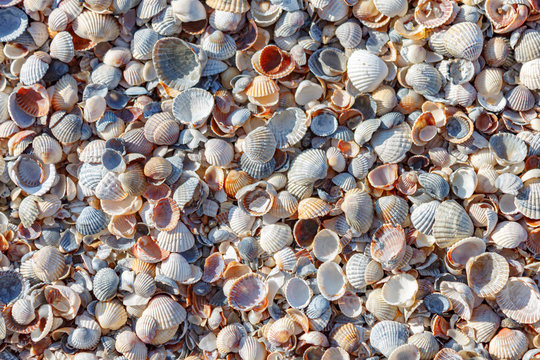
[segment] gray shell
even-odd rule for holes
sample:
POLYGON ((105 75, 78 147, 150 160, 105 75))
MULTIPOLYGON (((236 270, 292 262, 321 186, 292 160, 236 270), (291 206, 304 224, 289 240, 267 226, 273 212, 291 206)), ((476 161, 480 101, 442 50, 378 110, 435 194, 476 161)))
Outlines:
POLYGON ((450 186, 444 178, 437 174, 431 173, 423 173, 418 176, 418 181, 422 186, 427 193, 438 200, 442 200, 448 195, 450 190, 450 186))
POLYGON ((88 206, 83 209, 76 222, 76 227, 77 231, 83 235, 93 235, 98 233, 105 229, 108 225, 110 221, 106 214, 102 211, 89 206, 88 206))
POLYGON ((14 302, 22 296, 26 288, 25 283, 21 274, 10 270, 6 271, 0 271, 0 281, 2 285, 0 292, 0 304, 6 305, 10 304, 14 302))
POLYGON ((94 295, 98 300, 102 301, 106 301, 110 300, 116 296, 117 289, 119 282, 119 278, 113 269, 109 268, 103 268, 98 271, 95 276, 93 280, 93 291, 94 295))

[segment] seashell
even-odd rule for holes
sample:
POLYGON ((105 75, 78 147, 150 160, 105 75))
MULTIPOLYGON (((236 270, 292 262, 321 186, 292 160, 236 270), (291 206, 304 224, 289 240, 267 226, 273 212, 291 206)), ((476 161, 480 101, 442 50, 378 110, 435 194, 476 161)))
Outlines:
POLYGON ((406 306, 414 302, 418 288, 418 284, 416 280, 413 276, 406 274, 399 274, 391 277, 382 287, 382 296, 386 303, 396 306, 406 306))
POLYGON ((481 239, 474 237, 469 237, 461 240, 457 242, 448 249, 447 256, 448 260, 452 265, 461 267, 465 266, 469 258, 479 255, 485 251, 486 247, 485 242, 481 239))
POLYGON ((510 329, 506 328, 502 328, 491 340, 489 344, 489 354, 494 360, 505 359, 520 359, 525 352, 527 351, 528 347, 527 339, 524 333, 519 330, 510 329))
POLYGON ((346 270, 347 279, 354 288, 361 289, 365 288, 369 284, 376 282, 381 279, 384 275, 382 268, 376 261, 371 260, 364 255, 360 254, 354 254, 347 263, 346 270))
POLYGON ((235 280, 229 292, 228 301, 229 305, 235 309, 242 311, 248 311, 261 304, 265 300, 268 293, 268 284, 261 276, 254 274, 250 274, 248 273, 235 280))
POLYGON ((37 52, 32 55, 28 57, 22 66, 20 71, 19 78, 21 82, 25 85, 32 85, 40 81, 44 76, 48 70, 51 59, 49 55, 45 53, 41 52, 37 52))
POLYGON ((328 214, 332 210, 329 204, 323 200, 318 198, 306 198, 301 200, 298 204, 298 211, 297 209, 299 219, 311 219, 324 216, 328 214))
POLYGON ((370 334, 370 342, 374 349, 383 354, 384 356, 389 357, 392 352, 400 346, 406 343, 409 336, 409 332, 406 325, 395 321, 384 320, 374 325, 370 334))
POLYGON ((435 212, 434 221, 432 227, 433 235, 438 246, 443 248, 451 246, 459 240, 472 236, 474 229, 472 222, 465 210, 454 200, 448 200, 443 202, 436 208, 435 212))
POLYGON ((39 209, 37 203, 38 198, 34 196, 26 196, 21 202, 19 206, 19 217, 23 226, 29 229, 37 219, 39 214, 39 209))
POLYGON ((172 328, 183 323, 186 318, 186 312, 184 308, 170 297, 166 295, 157 295, 151 299, 146 308, 143 312, 142 317, 147 316, 154 318, 157 323, 157 330, 163 330, 172 328))
POLYGON ((527 240, 527 233, 525 229, 520 224, 515 222, 506 221, 498 224, 497 225, 491 234, 491 240, 499 246, 503 248, 514 248, 518 247, 521 243, 527 240))
POLYGON ((420 359, 420 352, 416 346, 409 344, 404 344, 395 349, 392 353, 389 358, 391 360, 406 358, 411 359, 420 359))
POLYGON ((191 269, 185 258, 181 255, 176 253, 171 253, 169 257, 161 263, 160 274, 164 275, 173 280, 177 282, 182 282, 188 279, 191 275, 191 269))
POLYGON ((55 248, 51 246, 45 246, 33 254, 32 259, 32 266, 34 274, 41 281, 49 283, 59 279, 63 275, 66 268, 66 263, 63 255, 55 248))
POLYGON ((376 9, 382 14, 391 18, 397 16, 404 16, 407 12, 408 5, 407 2, 402 0, 386 2, 381 0, 374 0, 373 3, 376 9))
POLYGON ((388 69, 383 61, 376 56, 364 50, 356 50, 349 58, 347 65, 347 71, 352 85, 360 92, 371 92, 377 88, 386 77, 388 74, 388 69))
POLYGON ((15 322, 20 325, 28 325, 34 320, 36 315, 35 310, 32 303, 30 299, 26 298, 21 298, 13 303, 12 310, 11 308, 12 313, 11 314, 15 322))
POLYGON ((375 318, 382 321, 387 320, 393 320, 397 313, 398 308, 385 302, 382 296, 382 289, 378 288, 370 292, 368 295, 366 303, 366 309, 375 316, 375 318))
POLYGON ((154 279, 150 274, 144 273, 139 273, 135 278, 134 285, 133 285, 135 293, 140 296, 147 298, 152 296, 155 292, 157 288, 156 283, 154 279))
POLYGON ((426 95, 435 96, 441 88, 442 84, 442 76, 436 68, 428 64, 413 64, 408 70, 405 77, 405 81, 413 90, 422 95, 426 95))
POLYGON ((446 281, 442 281, 440 287, 441 293, 450 301, 455 312, 461 317, 466 320, 470 320, 473 310, 475 298, 470 288, 466 285, 462 283, 456 282, 446 281))
POLYGON ((310 126, 310 129, 315 135, 324 137, 332 135, 337 129, 338 123, 336 117, 329 113, 323 113, 312 118, 310 126))
POLYGON ((347 21, 337 27, 335 31, 336 38, 338 39, 341 45, 345 48, 356 48, 362 39, 362 31, 360 25, 352 21, 347 21))
POLYGON ((522 324, 529 324, 537 322, 540 318, 540 313, 538 309, 538 303, 540 300, 540 294, 536 285, 526 278, 510 278, 503 289, 495 297, 500 309, 505 315, 522 324))
POLYGON ((116 330, 123 326, 127 320, 127 314, 123 306, 117 301, 108 301, 106 302, 97 302, 95 309, 96 319, 101 327, 102 328, 107 329, 116 330))
POLYGON ((274 254, 285 247, 291 245, 293 240, 292 233, 290 227, 283 224, 278 224, 265 225, 261 230, 259 242, 260 247, 266 252, 270 254, 274 254))
POLYGON ((508 280, 509 266, 505 258, 498 254, 489 252, 491 253, 483 253, 477 256, 470 258, 466 264, 467 280, 470 287, 479 297, 490 297, 496 295, 504 287, 508 280))
POLYGON ((432 173, 423 173, 418 175, 418 182, 424 189, 426 193, 438 200, 442 200, 449 195, 450 187, 444 178, 439 175, 432 173))
POLYGON ((216 346, 218 351, 222 354, 226 354, 232 352, 238 352, 239 350, 242 339, 246 338, 247 334, 244 328, 240 324, 234 323, 223 327, 217 335, 216 342, 216 346))
POLYGON ((449 54, 455 57, 466 59, 472 61, 476 60, 481 55, 483 47, 483 35, 479 27, 475 23, 469 22, 463 22, 452 25, 444 34, 444 45, 449 54))
POLYGON ((262 163, 269 161, 273 157, 277 144, 274 136, 271 130, 265 127, 259 127, 248 134, 245 139, 243 143, 244 152, 252 161, 262 163))
MULTIPOLYGON (((293 250, 289 247, 285 247, 273 255, 273 256, 277 266, 281 269, 288 271, 292 271, 296 268, 297 259, 293 250)), ((241 251, 241 257, 243 253, 247 259, 250 260, 256 259, 258 255, 258 244, 250 238, 244 238, 241 242, 247 244, 238 250, 241 251), (248 239, 245 242, 244 239, 248 239)))
POLYGON ((475 340, 479 342, 488 342, 495 334, 500 324, 500 318, 488 305, 483 304, 474 309, 474 310, 470 320, 467 322, 467 326, 475 331, 475 340))
POLYGON ((311 289, 305 281, 300 278, 293 277, 286 283, 284 292, 287 301, 290 306, 296 309, 302 309, 308 306, 310 302, 312 294, 311 289))
POLYGON ((398 181, 398 166, 394 164, 385 164, 387 165, 382 165, 375 168, 368 173, 368 179, 369 183, 373 188, 386 190, 390 190, 394 188, 394 184, 398 181))
POLYGON ((66 144, 70 144, 80 140, 82 133, 82 120, 79 116, 72 114, 67 114, 63 111, 60 111, 53 114, 50 119, 49 126, 51 130, 52 135, 61 143, 66 144))
POLYGON ((518 85, 506 93, 506 97, 507 103, 509 108, 516 111, 527 111, 531 109, 535 104, 535 99, 533 93, 529 89, 522 85, 518 85))
POLYGON ((198 88, 184 90, 174 99, 172 111, 175 118, 183 124, 190 125, 196 128, 202 126, 204 124, 211 113, 214 106, 214 98, 209 92, 198 88))
POLYGON ((332 301, 336 300, 343 296, 345 292, 346 288, 346 278, 340 266, 333 262, 324 262, 319 268, 317 274, 317 285, 321 293, 327 300, 332 301))
POLYGON ((103 211, 87 206, 82 211, 77 219, 76 224, 76 228, 79 233, 83 235, 94 235, 99 233, 103 230, 106 229, 110 220, 103 211))
POLYGON ((5 8, 0 8, 0 19, 5 26, 4 26, 0 35, 0 41, 5 42, 12 41, 18 38, 25 31, 28 26, 28 19, 25 13, 21 10, 15 7, 9 7, 5 8))
POLYGON ((349 359, 349 354, 343 349, 339 347, 334 347, 326 349, 326 350, 321 358, 322 360, 335 359, 344 360, 349 359))
POLYGON ((358 189, 354 189, 347 192, 341 205, 341 208, 345 215, 347 222, 352 228, 361 233, 367 232, 371 226, 373 218, 373 204, 368 194, 358 189))
POLYGON ((98 271, 95 276, 93 280, 93 291, 94 295, 98 300, 102 301, 106 301, 110 300, 116 296, 116 293, 119 282, 119 278, 113 269, 107 268, 103 268, 98 271))
POLYGON ((171 3, 175 17, 182 22, 194 22, 206 19, 206 12, 201 2, 197 0, 192 0, 188 1, 183 1, 185 2, 177 1, 171 3))
POLYGON ((361 333, 356 326, 350 323, 346 323, 339 326, 333 330, 330 334, 330 338, 331 342, 347 352, 355 352, 359 347, 363 337, 361 333))
POLYGON ((518 42, 513 48, 515 60, 520 63, 526 63, 535 59, 540 55, 538 48, 538 44, 540 44, 540 33, 536 30, 531 29, 527 29, 522 32, 518 42))
POLYGON ((317 233, 314 239, 313 246, 313 252, 316 258, 322 262, 331 261, 339 254, 340 250, 340 240, 338 235, 332 230, 324 229, 317 233))
POLYGON ((389 130, 377 131, 372 138, 371 143, 375 152, 383 163, 397 163, 403 160, 407 151, 412 147, 411 135, 411 128, 405 123, 396 126, 389 130))
POLYGON ((452 3, 449 1, 434 2, 427 0, 429 1, 421 1, 416 8, 414 14, 415 19, 417 23, 425 27, 430 29, 439 27, 447 23, 451 20, 454 15, 454 9, 452 3))
POLYGON ((538 200, 538 195, 537 195, 540 191, 540 185, 537 183, 533 183, 531 184, 527 184, 520 190, 515 198, 515 206, 523 215, 528 217, 532 219, 540 219, 540 214, 539 207, 537 204, 538 200))
POLYGON ((4 285, 3 286, 4 291, 0 294, 0 302, 4 305, 8 305, 18 300, 23 294, 25 290, 25 283, 23 278, 20 273, 9 270, 5 271, 0 271, 0 279, 4 285))
POLYGON ((442 348, 436 355, 434 359, 439 360, 454 360, 463 359, 459 354, 459 353, 454 350, 450 348, 442 348))
POLYGON ((298 207, 298 202, 295 197, 291 195, 288 191, 282 191, 278 193, 270 210, 267 214, 279 219, 282 218, 286 218, 292 215, 297 211, 298 207))
POLYGON ((420 353, 420 359, 423 360, 432 359, 436 354, 439 350, 439 345, 432 333, 426 331, 421 333, 413 334, 407 341, 407 343, 416 346, 416 347, 420 353))
POLYGON ((31 86, 19 88, 15 94, 16 103, 20 110, 33 117, 38 117, 46 115, 48 113, 50 106, 50 101, 46 92, 46 90, 41 84, 36 84, 31 86))
POLYGON ((216 10, 225 11, 235 13, 244 13, 248 11, 250 7, 247 0, 211 0, 206 4, 210 7, 216 10))
POLYGON ((142 0, 139 4, 137 8, 137 16, 139 19, 146 20, 150 19, 155 16, 159 13, 166 8, 166 2, 158 0, 142 0))
POLYGON ((182 91, 194 86, 199 81, 203 67, 197 54, 185 41, 175 38, 167 37, 158 40, 155 44, 152 53, 152 59, 157 76, 161 82, 174 89, 182 91))
POLYGON ((502 165, 508 165, 518 163, 524 160, 526 153, 526 144, 520 139, 513 134, 505 133, 501 133, 491 136, 489 143, 490 148, 494 153, 498 162, 502 165))
POLYGON ((314 183, 316 180, 325 178, 327 173, 328 167, 326 160, 326 155, 324 151, 316 149, 310 149, 301 153, 294 159, 288 172, 288 176, 289 182, 295 182, 301 185, 308 185, 314 183))
POLYGON ((540 71, 540 61, 537 59, 524 63, 520 71, 520 77, 519 79, 522 85, 526 87, 531 90, 539 89, 540 87, 539 75, 540 71))
POLYGON ((392 270, 397 268, 401 263, 405 254, 405 247, 406 247, 404 231, 400 225, 395 227, 387 224, 379 228, 374 234, 371 243, 371 255, 375 261, 379 262, 385 270, 392 270))
POLYGON ((72 25, 73 30, 77 36, 81 37, 81 38, 90 40, 95 44, 102 42, 111 41, 117 38, 120 31, 119 26, 116 20, 113 16, 105 14, 101 14, 91 11, 84 11, 74 19, 72 25))
POLYGON ((256 338, 248 336, 243 338, 240 342, 240 348, 238 352, 242 360, 252 359, 257 360, 264 360, 266 355, 265 346, 260 342, 256 338))
POLYGON ((177 142, 180 131, 179 125, 174 119, 172 115, 168 113, 158 113, 151 116, 145 124, 144 129, 144 133, 147 140, 158 145, 171 145, 177 142))
POLYGON ((460 198, 464 199, 468 198, 473 195, 473 194, 478 182, 477 176, 473 169, 467 168, 461 168, 452 173, 449 178, 452 190, 453 193, 460 198))
POLYGON ((202 49, 207 53, 210 58, 218 60, 225 60, 235 55, 236 49, 236 44, 230 35, 226 34, 219 30, 216 30, 205 38, 202 43, 202 49))

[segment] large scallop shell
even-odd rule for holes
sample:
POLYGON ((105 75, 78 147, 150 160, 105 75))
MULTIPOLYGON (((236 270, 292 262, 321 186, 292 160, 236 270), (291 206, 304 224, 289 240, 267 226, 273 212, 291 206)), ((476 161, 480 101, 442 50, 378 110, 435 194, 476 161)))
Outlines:
POLYGON ((510 329, 506 328, 502 328, 491 340, 489 344, 489 355, 495 360, 501 360, 505 359, 516 360, 521 359, 523 354, 528 350, 528 343, 526 335, 519 330, 510 329))

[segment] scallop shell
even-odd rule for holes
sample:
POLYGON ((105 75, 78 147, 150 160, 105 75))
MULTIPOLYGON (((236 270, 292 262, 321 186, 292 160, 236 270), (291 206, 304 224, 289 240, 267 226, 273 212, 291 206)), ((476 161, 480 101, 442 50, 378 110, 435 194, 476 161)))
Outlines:
POLYGON ((14 321, 20 325, 29 325, 35 318, 36 314, 32 302, 29 298, 21 298, 13 303, 12 312, 12 316, 14 321))
POLYGON ((405 81, 413 90, 422 95, 435 96, 441 88, 442 84, 442 76, 436 68, 428 64, 413 64, 408 70, 405 77, 405 81))
POLYGON ((47 114, 50 108, 50 101, 45 88, 41 84, 36 84, 31 86, 26 87, 22 87, 17 90, 15 94, 17 104, 20 110, 33 117, 38 117, 43 116, 47 114))
POLYGON ((48 70, 51 59, 49 55, 45 53, 41 52, 37 52, 32 55, 28 57, 22 66, 20 71, 19 78, 21 82, 25 85, 32 85, 40 81, 44 76, 48 70))
POLYGON ((526 158, 527 148, 525 142, 513 134, 505 133, 499 133, 492 136, 489 141, 490 148, 494 153, 498 162, 502 165, 509 165, 521 162, 526 158))
POLYGON ((526 278, 510 278, 504 288, 496 295, 496 300, 499 307, 504 314, 514 320, 522 324, 531 324, 540 320, 540 313, 538 305, 540 301, 540 293, 536 285, 526 278))
POLYGON ((461 240, 457 242, 448 249, 447 256, 448 260, 452 265, 461 267, 465 266, 469 258, 474 257, 481 254, 481 253, 485 252, 486 246, 485 242, 481 239, 474 237, 469 237, 461 240))
POLYGON ((230 35, 226 34, 219 30, 216 30, 205 38, 202 43, 202 49, 207 53, 210 58, 218 60, 225 60, 235 55, 236 51, 236 44, 230 35))
POLYGON ((475 331, 475 340, 479 342, 488 342, 495 334, 500 324, 500 318, 490 307, 485 304, 483 304, 474 309, 474 310, 470 320, 467 322, 467 326, 475 331))
POLYGON ((228 301, 229 305, 234 308, 241 311, 248 311, 261 304, 265 300, 268 293, 268 284, 261 276, 254 274, 246 274, 235 280, 229 292, 228 301))
POLYGON ((516 360, 521 358, 528 348, 528 342, 525 334, 519 330, 510 329, 506 328, 502 328, 491 340, 489 344, 489 355, 495 360, 509 359, 516 360))
POLYGON ((499 246, 503 248, 508 248, 512 249, 518 247, 522 243, 526 241, 528 236, 526 230, 518 223, 509 221, 505 221, 498 224, 497 225, 491 234, 491 240, 499 246))
POLYGON ((532 219, 540 219, 540 204, 538 204, 539 195, 540 191, 540 184, 536 183, 532 183, 526 185, 520 190, 515 198, 515 205, 518 210, 524 215, 532 219))
POLYGON ((289 226, 282 224, 277 224, 265 225, 261 230, 259 244, 262 249, 269 254, 273 254, 287 246, 291 245, 293 240, 292 232, 289 226))
POLYGON ((449 195, 450 187, 445 179, 439 175, 432 173, 422 173, 418 175, 418 182, 424 189, 426 193, 438 200, 442 200, 449 195))
POLYGON ((358 189, 353 189, 346 193, 341 208, 345 215, 348 224, 353 228, 361 233, 364 233, 368 231, 371 225, 373 218, 373 204, 368 194, 358 189))
POLYGON ((83 235, 94 235, 99 233, 103 230, 106 229, 110 220, 103 211, 96 209, 92 207, 88 206, 83 209, 76 222, 76 227, 77 231, 83 235))
POLYGON ((357 289, 364 289, 366 286, 379 280, 384 276, 384 271, 378 262, 371 260, 366 256, 362 254, 354 254, 347 263, 346 268, 346 273, 347 279, 352 286, 357 289))
POLYGON ((540 89, 540 59, 536 59, 527 62, 521 67, 519 79, 522 85, 526 87, 531 90, 535 90, 540 89))
POLYGON ((531 109, 535 104, 535 99, 533 93, 529 89, 522 85, 518 85, 506 93, 506 97, 508 106, 513 110, 518 111, 527 111, 531 109))
POLYGON ((128 317, 126 312, 123 306, 117 301, 108 301, 106 302, 97 302, 95 309, 96 319, 102 328, 107 329, 116 330, 123 326, 126 322, 128 317))
POLYGON ((195 88, 193 89, 189 89, 182 92, 174 98, 172 111, 176 119, 182 123, 188 125, 195 127, 199 127, 203 125, 210 115, 214 106, 214 98, 209 92, 202 89, 195 88))
POLYGON ((435 211, 435 215, 432 229, 436 242, 439 247, 448 247, 460 240, 472 236, 474 229, 473 224, 466 211, 454 200, 447 200, 440 204, 435 211))
POLYGON ((346 323, 339 326, 334 329, 330 334, 330 339, 332 343, 338 346, 347 352, 354 352, 358 349, 363 338, 362 334, 354 324, 350 323, 346 323))
POLYGON ((470 288, 466 285, 462 283, 456 282, 446 281, 442 281, 440 287, 441 293, 450 301, 454 310, 457 315, 466 320, 470 320, 473 310, 475 298, 470 288))
POLYGON ((199 81, 203 67, 197 53, 185 42, 177 38, 167 37, 158 40, 155 44, 152 53, 152 59, 158 78, 166 85, 174 89, 182 91, 194 86, 199 81))
POLYGON ((266 127, 259 127, 249 133, 246 137, 243 143, 244 152, 253 162, 263 163, 271 160, 274 154, 277 144, 274 136, 271 130, 266 127))
POLYGON ((370 334, 370 342, 374 349, 383 354, 384 356, 389 357, 393 351, 403 344, 406 344, 409 333, 408 329, 406 325, 395 321, 384 320, 374 325, 370 334))
POLYGON ((166 295, 157 295, 151 299, 146 308, 143 312, 142 316, 149 316, 155 319, 157 323, 157 330, 163 330, 172 328, 183 323, 186 319, 187 314, 184 308, 170 297, 166 295))
POLYGON ((490 253, 483 253, 477 256, 470 258, 466 264, 467 278, 468 283, 471 288, 481 298, 495 296, 504 287, 508 280, 509 270, 509 265, 505 258, 498 254, 489 252, 490 253))
POLYGON ((448 1, 434 2, 428 0, 426 1, 421 1, 416 8, 414 14, 415 20, 421 25, 431 29, 439 27, 450 21, 454 15, 454 8, 452 2, 448 1))
POLYGON ((393 320, 396 316, 398 309, 397 307, 386 303, 382 296, 382 289, 378 288, 370 292, 368 295, 366 303, 366 309, 375 316, 375 318, 382 321, 385 320, 393 320))
POLYGON ((239 324, 235 323, 226 326, 220 330, 218 334, 217 333, 216 344, 217 350, 222 354, 226 354, 232 352, 239 352, 240 344, 243 339, 247 337, 246 330, 239 324))
POLYGON ((95 43, 110 41, 112 41, 118 37, 120 30, 119 26, 116 20, 113 16, 105 14, 101 14, 91 11, 84 11, 75 18, 72 24, 73 31, 81 38, 90 40, 95 43))
POLYGON ((144 135, 148 141, 158 145, 171 145, 177 142, 180 131, 180 128, 177 122, 171 113, 157 113, 150 117, 145 124, 144 129, 144 135))
POLYGON ((339 299, 340 297, 344 295, 346 288, 346 279, 342 269, 336 263, 332 262, 324 262, 319 268, 317 274, 317 283, 319 290, 324 297, 329 300, 332 301, 339 299))
POLYGON ((63 255, 55 248, 50 246, 46 246, 37 251, 32 257, 32 265, 35 276, 44 282, 52 282, 59 279, 63 275, 66 268, 66 263, 63 255))
POLYGON ((301 153, 294 159, 288 172, 289 183, 294 182, 300 185, 308 185, 314 183, 316 180, 325 178, 327 173, 328 167, 326 160, 326 155, 324 151, 317 149, 310 149, 301 153))
POLYGON ((225 11, 235 13, 244 13, 249 10, 250 6, 247 0, 210 0, 206 2, 208 6, 216 10, 225 11))
POLYGON ((177 282, 181 282, 186 281, 190 277, 192 272, 190 267, 185 258, 181 254, 175 253, 171 253, 169 257, 161 263, 160 274, 164 275, 168 277, 177 282))
POLYGON ((465 59, 472 61, 476 60, 481 55, 483 47, 483 34, 477 24, 470 22, 462 22, 451 26, 444 34, 444 44, 446 49, 452 56, 465 59))
POLYGON ((439 344, 433 334, 429 332, 425 331, 425 332, 418 333, 411 336, 407 341, 407 343, 416 346, 420 353, 420 360, 428 360, 433 359, 436 354, 439 350, 439 344))
POLYGON ((394 0, 390 1, 378 0, 374 0, 373 3, 376 9, 382 14, 391 18, 397 16, 403 16, 407 13, 408 5, 407 1, 403 0, 394 0))
POLYGON ((386 65, 379 57, 364 50, 356 50, 350 57, 347 66, 347 71, 352 84, 359 92, 371 92, 377 88, 386 77, 388 73, 388 69, 386 65))
POLYGON ((527 29, 522 32, 518 42, 513 48, 514 52, 514 56, 517 62, 522 63, 526 63, 533 60, 538 58, 540 56, 540 52, 539 48, 540 44, 540 32, 536 30, 531 29, 527 29))
POLYGON ((408 124, 404 123, 396 126, 391 129, 376 132, 372 138, 371 143, 375 152, 383 163, 397 163, 403 160, 407 152, 412 147, 411 134, 411 129, 408 124))
POLYGON ((298 211, 297 209, 299 219, 311 219, 324 216, 328 214, 331 210, 330 205, 322 199, 316 198, 310 197, 312 198, 306 198, 301 200, 298 204, 298 211))
POLYGON ((373 259, 380 263, 385 270, 392 270, 397 268, 401 263, 405 254, 405 247, 406 247, 404 231, 400 225, 395 227, 391 225, 382 225, 374 234, 371 243, 371 255, 373 259))
POLYGON ((116 293, 119 282, 119 278, 113 269, 107 268, 103 268, 97 272, 93 280, 93 291, 94 295, 98 300, 102 301, 106 301, 110 300, 116 296, 116 293))

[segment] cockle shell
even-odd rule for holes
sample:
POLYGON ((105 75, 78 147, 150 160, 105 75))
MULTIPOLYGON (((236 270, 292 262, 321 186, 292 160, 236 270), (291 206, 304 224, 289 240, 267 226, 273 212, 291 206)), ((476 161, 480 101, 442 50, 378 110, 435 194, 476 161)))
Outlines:
POLYGON ((360 233, 364 233, 368 231, 372 223, 373 217, 373 205, 369 196, 366 192, 364 192, 359 189, 352 189, 346 193, 344 200, 341 206, 349 225, 360 233))
POLYGON ((483 253, 475 257, 470 258, 467 262, 466 267, 468 284, 475 293, 480 297, 486 297, 495 296, 504 287, 508 280, 509 270, 509 266, 505 258, 498 254, 489 252, 490 253, 483 253))
POLYGON ((528 89, 533 90, 540 89, 540 59, 536 59, 527 62, 521 67, 519 79, 522 85, 526 86, 528 89))
POLYGON ((375 55, 372 54, 364 50, 356 50, 350 57, 347 66, 347 71, 352 84, 359 92, 370 92, 376 89, 386 77, 388 73, 388 69, 383 61, 375 55))
POLYGON ((72 27, 75 33, 82 38, 90 40, 95 43, 111 41, 117 38, 120 30, 116 19, 110 15, 104 14, 99 14, 92 11, 84 11, 74 19, 72 27))
POLYGON ((345 293, 346 287, 346 281, 345 276, 342 269, 336 263, 332 262, 324 262, 319 268, 317 275, 317 284, 320 291, 323 296, 327 299, 332 301, 340 298, 345 293))
POLYGON ((506 328, 502 328, 491 340, 489 344, 489 353, 492 358, 496 360, 505 359, 520 359, 526 351, 528 347, 527 343, 527 339, 524 333, 519 330, 510 329, 506 328))
POLYGON ((537 322, 540 318, 540 312, 537 304, 540 302, 540 293, 537 286, 526 278, 510 278, 504 287, 496 296, 497 303, 502 312, 510 318, 523 324, 529 324, 537 322))
POLYGON ((255 274, 246 274, 235 280, 229 292, 228 301, 230 306, 241 311, 247 311, 261 304, 266 298, 268 291, 268 284, 263 278, 255 274))
POLYGON ((455 201, 451 200, 448 200, 441 203, 436 210, 433 225, 433 235, 437 243, 441 247, 449 247, 461 239, 472 236, 474 229, 472 222, 465 210, 455 201))
POLYGON ((466 59, 472 61, 476 60, 481 54, 483 47, 483 35, 479 27, 475 23, 467 22, 463 22, 451 26, 444 34, 444 44, 446 49, 452 56, 466 59))
POLYGON ((407 343, 416 346, 420 353, 420 360, 426 360, 434 358, 435 354, 439 351, 439 345, 432 333, 428 332, 421 332, 423 333, 418 333, 411 336, 407 341, 407 343))
POLYGON ((370 341, 373 347, 379 352, 388 357, 396 349, 400 346, 406 343, 409 335, 409 332, 406 325, 395 321, 389 321, 385 320, 378 323, 372 328, 370 335, 370 341))

